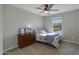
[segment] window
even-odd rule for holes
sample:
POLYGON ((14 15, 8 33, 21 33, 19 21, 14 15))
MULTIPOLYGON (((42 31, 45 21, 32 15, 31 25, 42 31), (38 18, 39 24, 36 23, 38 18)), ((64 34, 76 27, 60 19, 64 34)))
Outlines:
POLYGON ((56 17, 58 18, 52 18, 51 23, 52 21, 53 32, 61 31, 62 29, 62 18, 60 17, 56 17))

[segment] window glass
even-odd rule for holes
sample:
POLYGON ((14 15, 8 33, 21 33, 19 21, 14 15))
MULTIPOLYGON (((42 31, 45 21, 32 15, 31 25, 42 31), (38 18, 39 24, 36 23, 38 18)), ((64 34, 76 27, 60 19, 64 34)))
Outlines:
POLYGON ((60 17, 56 17, 58 18, 52 18, 51 22, 52 22, 53 31, 55 32, 63 30, 62 29, 62 18, 60 17))

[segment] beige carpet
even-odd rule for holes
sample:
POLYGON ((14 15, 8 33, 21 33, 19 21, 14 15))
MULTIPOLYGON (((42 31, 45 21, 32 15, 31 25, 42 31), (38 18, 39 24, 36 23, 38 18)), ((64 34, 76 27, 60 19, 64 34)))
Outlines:
POLYGON ((51 46, 40 43, 35 43, 22 49, 16 48, 6 52, 4 52, 4 55, 79 55, 79 45, 78 44, 74 44, 65 42, 62 42, 59 48, 57 49, 51 46))

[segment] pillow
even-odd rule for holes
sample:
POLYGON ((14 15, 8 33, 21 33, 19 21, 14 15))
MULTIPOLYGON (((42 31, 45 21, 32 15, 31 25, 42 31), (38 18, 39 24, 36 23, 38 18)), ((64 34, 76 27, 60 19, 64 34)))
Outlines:
POLYGON ((42 34, 45 34, 47 32, 43 30, 39 32, 42 34))
POLYGON ((36 28, 35 31, 37 34, 42 34, 47 32, 43 29, 41 28, 36 28))

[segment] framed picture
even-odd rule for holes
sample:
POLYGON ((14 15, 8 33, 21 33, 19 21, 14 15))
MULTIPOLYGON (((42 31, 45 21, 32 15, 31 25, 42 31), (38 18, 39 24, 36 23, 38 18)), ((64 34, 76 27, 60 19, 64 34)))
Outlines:
POLYGON ((20 27, 19 32, 20 35, 24 35, 25 33, 25 28, 21 28, 20 27))

